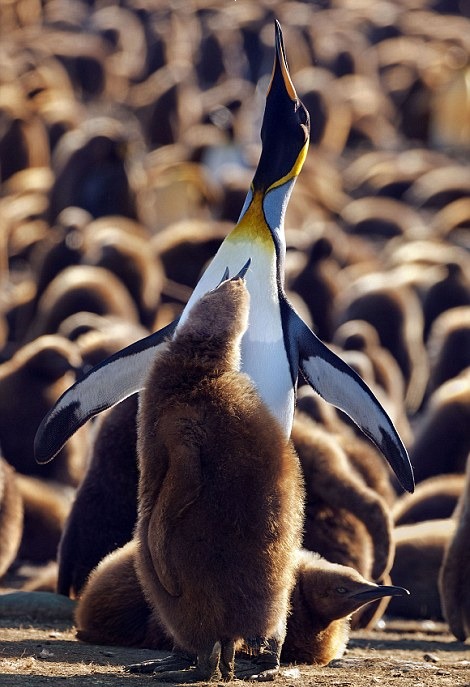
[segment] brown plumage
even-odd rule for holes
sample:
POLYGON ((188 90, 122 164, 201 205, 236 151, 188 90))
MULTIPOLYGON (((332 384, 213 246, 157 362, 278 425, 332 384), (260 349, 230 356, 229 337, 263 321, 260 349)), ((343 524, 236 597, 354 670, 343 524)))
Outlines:
POLYGON ((464 472, 467 458, 470 448, 470 368, 466 368, 461 374, 441 385, 431 396, 425 410, 416 423, 415 440, 410 449, 410 458, 418 482, 437 474, 464 472))
POLYGON ((440 385, 461 373, 466 367, 470 366, 470 306, 462 306, 448 309, 437 317, 433 323, 427 343, 430 362, 430 374, 427 389, 428 394, 433 393, 440 385))
POLYGON ((438 580, 440 597, 444 616, 448 623, 451 631, 460 641, 465 641, 470 635, 470 592, 469 588, 470 562, 469 543, 470 539, 470 459, 467 459, 466 481, 465 489, 460 498, 456 513, 457 520, 455 533, 446 547, 444 558, 438 580))
POLYGON ((404 494, 398 498, 393 507, 392 512, 395 525, 411 524, 422 521, 448 518, 452 516, 460 496, 464 490, 465 478, 464 474, 441 474, 427 479, 417 484, 413 494, 404 494))
POLYGON ((159 261, 148 248, 149 236, 143 236, 137 229, 133 234, 115 225, 110 218, 108 225, 102 219, 97 222, 91 223, 89 229, 86 233, 82 263, 105 268, 117 276, 126 287, 138 308, 140 321, 146 325, 150 325, 158 307, 164 279, 163 268, 159 261))
POLYGON ((91 451, 90 463, 85 476, 77 491, 76 497, 65 525, 60 544, 58 559, 59 563, 58 592, 65 595, 78 596, 91 570, 110 552, 126 543, 131 538, 137 515, 137 485, 138 479, 136 459, 136 417, 138 398, 134 395, 125 400, 99 418, 94 442, 91 451))
MULTIPOLYGON (((368 581, 352 568, 328 562, 316 553, 302 550, 296 554, 296 581, 291 596, 291 606, 281 658, 283 662, 310 663, 323 665, 343 654, 349 638, 350 617, 353 612, 374 600, 388 596, 406 594, 402 588, 377 585, 368 581)), ((149 605, 139 584, 135 567, 135 558, 137 543, 134 538, 124 546, 108 555, 92 572, 77 603, 75 618, 78 639, 89 643, 130 646, 160 650, 170 650, 173 644, 161 626, 156 610, 149 605)))
POLYGON ((303 544, 307 549, 318 552, 328 560, 356 568, 365 578, 378 579, 390 568, 393 557, 391 520, 383 500, 375 490, 370 488, 357 470, 353 466, 336 438, 301 413, 297 412, 292 433, 292 441, 299 456, 306 483, 306 513, 303 544))
POLYGON ((91 573, 76 606, 75 620, 78 639, 91 643, 142 647, 158 650, 171 650, 173 643, 158 621, 158 614, 147 601, 138 580, 135 565, 137 541, 133 539, 126 544, 107 555, 91 573))
POLYGON ((284 636, 289 596, 294 580, 294 552, 299 545, 304 501, 299 461, 280 428, 258 396, 249 378, 238 371, 241 338, 248 323, 248 293, 241 279, 227 281, 199 301, 162 354, 155 361, 140 401, 138 426, 139 495, 137 571, 146 596, 179 648, 198 655, 197 676, 207 679, 221 671, 224 678, 232 676, 235 643, 244 638, 265 638, 270 645, 271 669, 278 670, 279 654, 284 636))
POLYGON ((10 359, 0 365, 0 444, 5 459, 19 472, 48 479, 53 479, 74 485, 78 484, 83 474, 87 448, 84 439, 88 433, 88 429, 82 427, 76 436, 62 450, 58 460, 47 465, 38 465, 33 459, 33 443, 36 430, 44 415, 58 398, 75 380, 75 371, 81 366, 81 359, 74 344, 60 336, 52 335, 41 337, 19 349, 10 359))
POLYGON ((376 584, 368 581, 354 569, 350 567, 332 563, 309 551, 301 550, 298 555, 296 584, 291 597, 291 612, 288 619, 287 632, 281 655, 282 660, 286 662, 309 663, 324 665, 344 654, 349 638, 351 614, 370 602, 390 596, 405 596, 408 592, 403 588, 376 584))
POLYGON ((406 445, 411 439, 412 435, 404 407, 405 389, 403 375, 395 358, 389 350, 381 345, 378 334, 373 325, 363 320, 349 320, 336 329, 332 342, 336 344, 346 351, 362 351, 370 361, 373 371, 373 377, 372 386, 379 385, 377 391, 382 404, 390 415, 406 445))
POLYGON ((390 506, 396 499, 396 493, 392 484, 393 474, 388 465, 384 462, 378 449, 368 440, 355 431, 351 431, 347 429, 336 436, 339 444, 348 457, 349 461, 353 468, 359 475, 367 486, 378 494, 382 499, 386 506, 390 506))
POLYGON ((438 575, 442 562, 445 549, 455 530, 455 523, 453 519, 438 520, 425 521, 409 525, 405 525, 395 528, 395 560, 390 574, 393 583, 405 587, 410 590, 410 597, 405 600, 398 598, 392 599, 387 609, 389 615, 418 619, 443 619, 438 587, 438 575))
POLYGON ((163 264, 167 279, 187 287, 194 288, 206 264, 213 256, 233 225, 225 222, 217 223, 212 221, 192 220, 177 222, 160 231, 152 238, 151 245, 155 255, 163 264))
POLYGON ((51 220, 55 220, 62 210, 69 206, 77 206, 87 210, 94 218, 114 214, 121 214, 127 217, 135 217, 135 201, 134 192, 131 186, 127 167, 131 145, 130 140, 136 129, 129 125, 125 126, 115 118, 107 117, 91 117, 86 119, 75 129, 64 134, 56 146, 52 163, 56 178, 51 190, 49 212, 51 220))
POLYGON ((23 502, 16 481, 16 476, 14 470, 4 459, 0 457, 0 577, 2 577, 8 569, 15 558, 21 541, 23 524, 23 502))
POLYGON ((61 271, 50 283, 44 291, 38 302, 36 313, 29 329, 28 335, 30 339, 44 334, 55 333, 66 318, 77 312, 86 311, 104 315, 110 315, 124 318, 131 322, 139 322, 137 307, 129 292, 119 278, 105 268, 88 265, 72 265, 61 271))
POLYGON ((423 328, 424 324, 422 310, 418 297, 411 287, 403 283, 390 272, 367 274, 355 280, 346 292, 341 293, 336 303, 338 314, 338 324, 342 324, 350 320, 364 320, 373 325, 379 335, 380 344, 393 354, 403 374, 406 388, 405 401, 408 410, 416 410, 421 403, 427 380, 428 369, 426 352, 423 343, 423 328))
POLYGON ((17 483, 24 505, 24 519, 23 534, 17 558, 31 562, 42 563, 56 559, 58 546, 68 514, 70 510, 74 491, 54 482, 49 482, 40 478, 18 474, 16 476, 17 483))

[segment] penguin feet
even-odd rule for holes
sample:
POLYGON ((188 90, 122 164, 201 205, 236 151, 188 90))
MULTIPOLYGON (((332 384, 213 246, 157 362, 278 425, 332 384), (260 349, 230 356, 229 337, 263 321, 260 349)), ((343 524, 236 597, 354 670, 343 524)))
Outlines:
POLYGON ((250 660, 241 660, 237 661, 236 677, 243 680, 260 681, 273 681, 279 673, 280 667, 280 660, 281 644, 276 638, 271 638, 267 640, 263 638, 255 638, 247 641, 246 645, 249 650, 254 651, 258 650, 258 654, 250 660))
POLYGON ((183 672, 195 667, 196 663, 196 657, 180 650, 174 650, 172 654, 166 657, 159 659, 154 659, 138 663, 125 666, 125 670, 132 673, 149 674, 155 674, 175 672, 179 671, 183 672))
POLYGON ((234 678, 234 661, 235 647, 233 641, 225 642, 217 641, 210 650, 198 653, 197 662, 194 656, 180 650, 175 650, 171 655, 161 659, 151 660, 136 664, 132 664, 126 667, 127 672, 153 674, 160 682, 191 683, 203 681, 217 681, 221 679, 228 682, 234 678))

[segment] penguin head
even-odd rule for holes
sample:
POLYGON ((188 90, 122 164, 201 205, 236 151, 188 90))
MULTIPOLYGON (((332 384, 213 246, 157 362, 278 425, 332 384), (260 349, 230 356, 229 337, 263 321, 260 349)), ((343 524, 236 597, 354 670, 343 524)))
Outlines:
POLYGON ((238 366, 239 351, 241 339, 248 326, 250 295, 245 282, 245 276, 251 264, 250 257, 235 276, 231 277, 227 266, 221 279, 215 288, 205 293, 194 305, 186 321, 177 328, 173 340, 187 339, 207 347, 210 340, 215 341, 221 351, 225 341, 232 354, 233 360, 237 359, 238 366))
POLYGON ((279 22, 275 21, 275 55, 272 75, 266 98, 266 103, 261 132, 262 150, 258 166, 252 182, 252 191, 264 193, 296 178, 300 172, 308 149, 310 128, 310 118, 307 110, 298 97, 289 73, 284 46, 282 32, 279 22))

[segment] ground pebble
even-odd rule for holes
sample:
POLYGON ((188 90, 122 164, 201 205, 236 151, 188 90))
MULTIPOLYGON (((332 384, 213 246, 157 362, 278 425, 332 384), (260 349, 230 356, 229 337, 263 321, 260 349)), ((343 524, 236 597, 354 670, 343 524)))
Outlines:
POLYGON ((434 654, 428 653, 427 653, 423 655, 423 659, 428 662, 437 663, 438 663, 440 659, 434 654))

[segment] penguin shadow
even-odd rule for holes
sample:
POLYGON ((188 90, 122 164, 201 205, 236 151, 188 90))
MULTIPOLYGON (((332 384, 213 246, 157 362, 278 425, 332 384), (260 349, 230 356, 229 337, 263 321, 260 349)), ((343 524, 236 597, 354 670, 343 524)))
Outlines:
MULTIPOLYGON (((428 639, 415 639, 404 637, 400 637, 400 649, 416 652, 422 655, 422 653, 449 652, 468 652, 468 647, 457 641, 443 641, 428 639)), ((355 647, 373 650, 374 648, 384 650, 395 651, 397 647, 397 641, 393 639, 388 640, 382 637, 375 639, 373 637, 365 639, 355 636, 350 641, 351 647, 355 647)))

